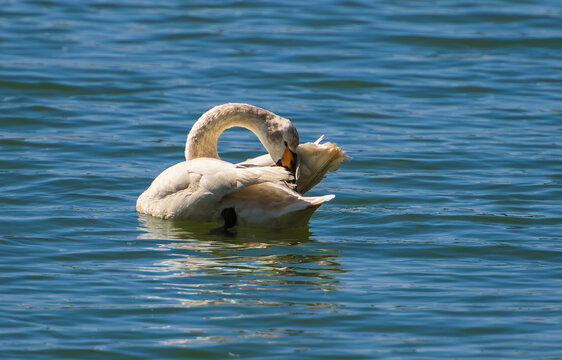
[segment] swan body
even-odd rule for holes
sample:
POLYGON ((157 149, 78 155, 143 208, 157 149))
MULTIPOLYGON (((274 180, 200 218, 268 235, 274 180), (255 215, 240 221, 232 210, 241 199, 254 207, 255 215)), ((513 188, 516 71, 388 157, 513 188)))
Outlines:
POLYGON ((225 227, 259 225, 273 227, 281 227, 306 225, 316 209, 325 202, 333 199, 334 195, 307 197, 302 195, 320 181, 328 171, 334 171, 345 158, 345 153, 334 144, 307 143, 299 145, 298 132, 290 121, 266 110, 247 104, 224 104, 213 108, 201 116, 188 134, 185 150, 186 160, 164 170, 138 198, 136 206, 136 211, 167 219, 186 219, 198 221, 224 223, 225 227), (217 150, 218 138, 223 131, 234 126, 244 127, 255 133, 268 152, 268 154, 236 164, 220 160, 217 150))

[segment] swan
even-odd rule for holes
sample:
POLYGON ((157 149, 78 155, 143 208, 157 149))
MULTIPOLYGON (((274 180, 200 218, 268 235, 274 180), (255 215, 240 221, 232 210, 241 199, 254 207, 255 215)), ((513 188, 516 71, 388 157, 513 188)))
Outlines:
POLYGON ((148 188, 137 199, 136 208, 138 212, 166 219, 182 219, 223 224, 225 230, 236 225, 245 226, 292 227, 306 225, 314 212, 320 205, 334 198, 334 194, 310 197, 302 195, 320 182, 328 171, 335 171, 347 156, 341 148, 332 143, 321 144, 322 137, 313 143, 299 144, 298 132, 291 121, 264 109, 249 104, 230 103, 216 106, 205 113, 197 120, 188 134, 185 149, 185 160, 168 168, 156 177, 148 188), (235 126, 247 128, 255 134, 268 152, 264 155, 235 164, 220 160, 217 149, 217 142, 223 131, 235 126))

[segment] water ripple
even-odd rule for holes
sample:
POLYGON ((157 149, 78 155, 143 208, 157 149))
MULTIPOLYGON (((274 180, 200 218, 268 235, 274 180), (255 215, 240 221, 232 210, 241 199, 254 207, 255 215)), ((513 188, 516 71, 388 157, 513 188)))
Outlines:
MULTIPOLYGON (((327 0, 319 3, 239 1, 206 2, 96 1, 41 0, 4 3, 0 12, 0 163, 2 216, 0 222, 1 347, 5 358, 70 359, 105 358, 134 359, 258 358, 405 358, 416 354, 426 358, 556 358, 560 352, 562 309, 560 305, 561 177, 560 6, 547 1, 476 3, 445 0, 434 3, 410 3, 327 0), (307 228, 274 232, 261 229, 240 229, 229 235, 212 231, 216 225, 165 221, 135 214, 136 197, 162 169, 182 160, 186 133, 197 117, 212 106, 229 101, 250 102, 293 120, 303 141, 314 141, 321 135, 343 146, 354 159, 313 189, 313 195, 335 193, 336 198, 318 210, 307 228)), ((258 140, 248 143, 248 133, 232 131, 221 137, 218 147, 226 160, 239 160, 262 153, 258 140)))

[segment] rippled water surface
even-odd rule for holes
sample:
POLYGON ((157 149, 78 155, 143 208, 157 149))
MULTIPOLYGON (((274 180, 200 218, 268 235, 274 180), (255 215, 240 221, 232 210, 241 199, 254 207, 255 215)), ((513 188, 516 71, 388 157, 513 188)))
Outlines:
MULTIPOLYGON (((427 2, 403 1, 231 1, 42 1, 4 1, 0 7, 0 280, 0 348, 5 359, 338 359, 411 358, 562 359, 562 5, 555 1, 427 2), (336 198, 319 209, 307 227, 273 232, 266 229, 239 229, 231 236, 213 233, 205 226, 136 215, 136 198, 164 168, 182 160, 186 133, 196 119, 210 107, 224 102, 248 102, 292 119, 305 143, 322 135, 344 147, 353 158, 314 189, 313 194, 336 193, 336 198)), ((247 130, 231 130, 220 139, 222 157, 232 161, 263 153, 260 143, 247 130)))

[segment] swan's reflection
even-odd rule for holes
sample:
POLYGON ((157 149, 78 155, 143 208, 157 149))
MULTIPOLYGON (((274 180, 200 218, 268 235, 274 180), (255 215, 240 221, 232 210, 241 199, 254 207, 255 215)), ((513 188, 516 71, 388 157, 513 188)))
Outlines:
POLYGON ((246 288, 262 289, 266 287, 271 290, 297 284, 306 289, 316 288, 326 291, 333 290, 338 283, 334 276, 342 271, 341 266, 336 260, 338 253, 311 239, 311 234, 308 227, 284 231, 265 229, 249 229, 239 228, 233 233, 215 232, 212 225, 165 220, 149 216, 139 215, 140 230, 144 232, 139 238, 165 240, 159 243, 157 249, 169 251, 167 258, 154 264, 151 268, 145 270, 151 272, 154 277, 166 277, 185 293, 216 292, 233 294, 239 289, 246 288))

